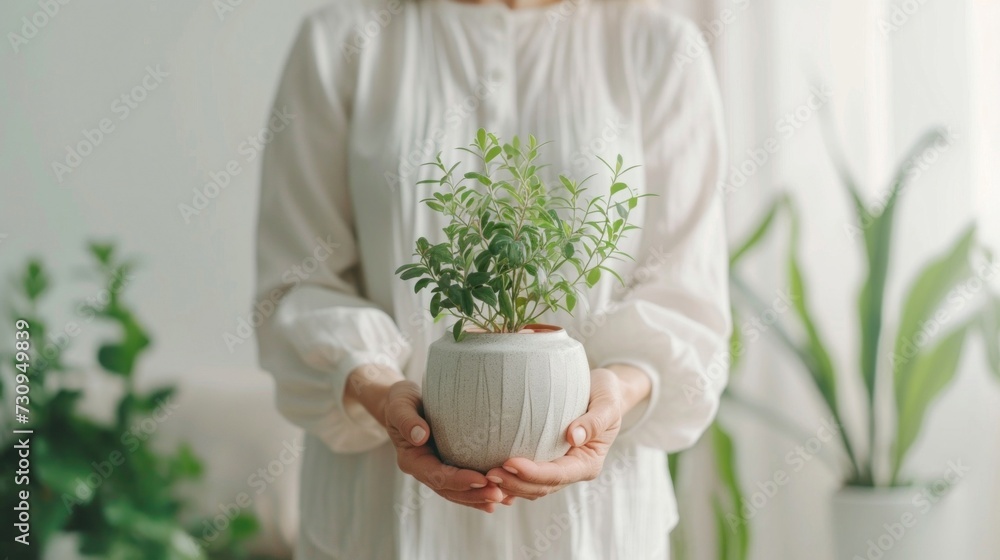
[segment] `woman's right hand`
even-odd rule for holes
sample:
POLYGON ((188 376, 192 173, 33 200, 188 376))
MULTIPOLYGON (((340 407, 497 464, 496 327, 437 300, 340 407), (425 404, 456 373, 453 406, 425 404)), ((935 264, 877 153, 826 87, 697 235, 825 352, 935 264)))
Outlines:
POLYGON ((440 461, 431 442, 430 427, 422 416, 422 402, 420 389, 413 381, 403 380, 398 373, 382 366, 366 365, 353 370, 349 377, 345 393, 345 399, 357 399, 367 411, 383 425, 396 450, 397 464, 401 471, 412 476, 444 498, 455 503, 491 513, 499 502, 509 506, 515 498, 506 496, 502 490, 479 472, 447 465, 440 461))

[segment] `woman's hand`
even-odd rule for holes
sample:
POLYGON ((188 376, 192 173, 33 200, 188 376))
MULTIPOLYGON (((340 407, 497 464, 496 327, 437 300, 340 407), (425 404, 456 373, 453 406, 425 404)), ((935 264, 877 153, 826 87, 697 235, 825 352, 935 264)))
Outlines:
POLYGON ((499 502, 508 505, 514 500, 478 472, 443 464, 437 456, 431 444, 430 427, 422 417, 422 403, 420 389, 415 383, 401 379, 397 373, 374 366, 362 366, 351 373, 345 398, 356 398, 385 428, 396 450, 397 464, 401 471, 412 476, 444 498, 455 503, 491 513, 499 502))
POLYGON ((566 436, 572 447, 566 455, 551 462, 538 463, 525 458, 513 458, 506 461, 502 467, 488 471, 486 478, 497 485, 508 495, 532 500, 551 494, 575 482, 593 480, 600 474, 606 457, 621 428, 623 415, 635 405, 648 397, 652 384, 646 374, 634 367, 617 365, 593 370, 591 374, 591 397, 587 412, 569 425, 566 436))

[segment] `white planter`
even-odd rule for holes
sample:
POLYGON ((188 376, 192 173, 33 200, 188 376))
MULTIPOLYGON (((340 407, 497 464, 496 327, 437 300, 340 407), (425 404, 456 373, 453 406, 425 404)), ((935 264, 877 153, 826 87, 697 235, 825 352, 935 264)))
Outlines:
POLYGON ((964 557, 954 553, 962 548, 963 522, 961 511, 953 507, 955 495, 934 496, 918 485, 904 488, 882 488, 878 489, 850 487, 839 490, 832 498, 833 526, 837 560, 935 560, 964 557))
POLYGON ((463 342, 455 342, 450 332, 431 345, 423 388, 424 409, 439 454, 446 463, 483 472, 499 466, 510 457, 524 457, 537 461, 550 461, 563 455, 570 449, 565 434, 570 423, 586 412, 590 390, 589 365, 582 345, 561 329, 529 333, 468 333, 463 342))

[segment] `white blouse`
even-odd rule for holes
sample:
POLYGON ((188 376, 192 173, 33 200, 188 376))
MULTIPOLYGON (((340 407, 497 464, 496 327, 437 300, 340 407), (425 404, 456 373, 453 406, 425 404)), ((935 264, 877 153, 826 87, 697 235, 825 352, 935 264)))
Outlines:
POLYGON ((292 121, 268 143, 264 160, 259 223, 257 317, 261 363, 276 379, 278 409, 307 432, 297 559, 439 560, 548 558, 586 560, 668 558, 668 534, 678 517, 664 454, 692 446, 713 419, 726 378, 726 349, 730 323, 723 218, 716 186, 723 166, 720 101, 709 55, 676 57, 699 33, 692 25, 643 0, 589 0, 514 11, 502 4, 476 5, 440 0, 339 0, 306 18, 288 60, 275 103, 292 121), (591 189, 607 188, 606 171, 595 156, 641 166, 624 177, 633 188, 658 195, 642 200, 637 226, 623 248, 636 258, 634 263, 614 263, 628 285, 623 287, 607 274, 578 306, 575 318, 556 313, 542 319, 564 327, 584 344, 593 367, 621 362, 638 366, 652 378, 652 396, 629 417, 597 480, 578 483, 537 501, 519 500, 491 515, 449 503, 397 469, 394 451, 382 429, 360 406, 345 408, 341 397, 350 370, 367 362, 389 364, 419 383, 424 373, 427 346, 450 326, 430 321, 427 290, 418 295, 392 271, 411 260, 416 238, 442 239, 443 218, 418 203, 431 189, 416 183, 435 174, 422 164, 441 151, 445 160, 456 162, 481 126, 503 137, 532 134, 549 143, 541 154, 550 181, 562 173, 581 179, 596 172, 591 189))

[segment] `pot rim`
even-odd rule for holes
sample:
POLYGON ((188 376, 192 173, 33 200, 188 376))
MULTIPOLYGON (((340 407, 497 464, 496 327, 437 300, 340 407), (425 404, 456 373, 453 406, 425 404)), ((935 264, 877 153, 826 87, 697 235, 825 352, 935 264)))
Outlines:
POLYGON ((565 329, 559 326, 541 323, 534 323, 525 325, 524 329, 532 329, 532 332, 500 332, 488 331, 468 330, 476 327, 468 327, 464 329, 466 336, 486 336, 490 335, 503 336, 521 336, 540 335, 566 333, 565 329))

